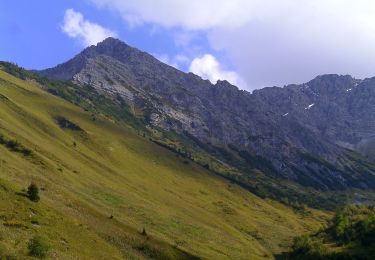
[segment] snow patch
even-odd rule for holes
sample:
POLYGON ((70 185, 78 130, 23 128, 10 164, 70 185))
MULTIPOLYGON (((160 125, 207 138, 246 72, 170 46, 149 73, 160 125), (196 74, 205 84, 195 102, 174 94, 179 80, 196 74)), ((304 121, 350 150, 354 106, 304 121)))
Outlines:
POLYGON ((284 117, 288 115, 290 113, 286 113, 282 116, 284 117))
POLYGON ((348 92, 352 90, 352 88, 348 89, 346 89, 346 92, 348 92))
POLYGON ((307 110, 311 108, 316 104, 313 103, 311 104, 306 107, 305 106, 305 110, 307 110))

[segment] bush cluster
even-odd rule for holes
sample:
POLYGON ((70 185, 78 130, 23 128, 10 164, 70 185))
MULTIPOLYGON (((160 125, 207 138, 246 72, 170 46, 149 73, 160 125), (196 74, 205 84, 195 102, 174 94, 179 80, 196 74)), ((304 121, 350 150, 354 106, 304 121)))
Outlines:
POLYGON ((337 241, 338 241, 342 244, 347 244, 351 242, 357 242, 364 246, 375 246, 375 206, 363 206, 365 205, 358 206, 352 205, 337 212, 333 222, 332 232, 337 241))
POLYGON ((351 205, 341 210, 338 210, 330 226, 325 230, 313 236, 304 236, 296 238, 291 251, 288 255, 287 259, 375 259, 375 206, 355 205, 351 205), (323 243, 328 242, 327 244, 333 244, 337 247, 346 248, 341 253, 334 250, 330 251, 328 246, 323 243))

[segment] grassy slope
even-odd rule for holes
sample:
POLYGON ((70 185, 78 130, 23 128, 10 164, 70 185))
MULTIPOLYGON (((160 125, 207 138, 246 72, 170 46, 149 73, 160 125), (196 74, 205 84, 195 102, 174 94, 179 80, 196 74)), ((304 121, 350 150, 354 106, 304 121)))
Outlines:
POLYGON ((37 217, 46 224, 36 228, 27 223, 28 228, 18 228, 0 227, 0 238, 14 254, 25 254, 26 244, 24 237, 30 237, 33 232, 46 234, 53 248, 49 255, 67 256, 91 259, 93 255, 103 254, 106 258, 141 257, 148 255, 179 258, 189 256, 181 251, 207 258, 224 258, 229 256, 237 258, 262 258, 285 249, 294 236, 316 229, 328 215, 319 211, 313 211, 305 217, 278 203, 261 199, 239 187, 213 175, 208 171, 191 162, 186 164, 185 159, 139 136, 132 131, 100 117, 93 121, 89 113, 41 90, 36 84, 20 80, 0 71, 0 133, 11 139, 17 140, 24 146, 33 150, 33 155, 28 157, 12 152, 0 144, 1 165, 0 178, 14 186, 6 191, 0 189, 1 198, 6 205, 1 222, 12 219, 28 222, 27 212, 32 208, 38 212, 37 217), (15 193, 28 185, 32 180, 44 189, 41 193, 42 201, 35 205, 15 193), (60 129, 53 118, 58 116, 62 116, 79 125, 85 132, 60 129), (147 239, 138 233, 144 226, 151 238, 147 239), (20 210, 11 207, 11 201, 21 204, 20 210), (61 241, 61 232, 69 245, 67 249, 61 241), (17 236, 14 243, 7 238, 11 235, 17 236), (115 219, 108 219, 111 214, 115 219), (78 229, 81 234, 76 236, 78 229))

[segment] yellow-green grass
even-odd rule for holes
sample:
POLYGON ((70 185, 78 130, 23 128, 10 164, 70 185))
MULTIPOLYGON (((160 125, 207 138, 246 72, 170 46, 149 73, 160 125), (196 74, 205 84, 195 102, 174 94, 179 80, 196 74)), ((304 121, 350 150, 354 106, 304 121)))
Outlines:
POLYGON ((0 230, 0 258, 7 256, 23 259, 28 256, 28 252, 27 245, 29 240, 36 235, 42 236, 48 239, 48 246, 49 250, 48 254, 51 258, 62 259, 73 259, 77 257, 88 259, 104 259, 109 255, 115 259, 122 259, 120 253, 97 234, 78 222, 66 217, 43 203, 37 203, 29 201, 22 193, 17 193, 11 186, 6 184, 2 181, 0 191, 0 217, 1 221, 0 230))
MULTIPOLYGON (((82 109, 41 90, 36 83, 23 81, 0 71, 0 134, 17 141, 34 152, 31 156, 25 156, 0 145, 0 156, 3 161, 0 165, 0 178, 12 184, 15 189, 22 189, 34 181, 41 189, 41 202, 31 205, 61 217, 61 221, 46 214, 46 220, 53 219, 47 227, 41 226, 38 230, 28 229, 18 235, 27 237, 34 232, 45 232, 55 246, 53 253, 76 255, 80 258, 90 258, 89 253, 99 251, 109 259, 119 257, 142 257, 158 249, 170 258, 184 256, 184 252, 207 259, 223 259, 228 258, 245 259, 272 258, 272 254, 285 250, 293 237, 319 228, 331 214, 311 209, 309 214, 302 215, 274 201, 262 200, 251 193, 218 177, 192 162, 186 163, 185 159, 139 136, 133 130, 118 125, 99 115, 93 116, 82 109), (58 233, 66 225, 72 225, 64 231, 68 243, 81 245, 83 249, 79 250, 72 246, 65 250, 54 238, 53 232, 58 233), (59 115, 80 126, 84 132, 60 128, 55 119, 59 115), (80 237, 67 234, 78 223, 84 228, 80 237), (85 239, 99 241, 97 246, 85 243, 85 239), (145 227, 149 239, 138 233, 145 227)), ((13 232, 9 227, 2 227, 2 231, 9 234, 13 232)), ((27 201, 12 195, 13 200, 27 201)), ((17 253, 24 253, 25 247, 17 253)))

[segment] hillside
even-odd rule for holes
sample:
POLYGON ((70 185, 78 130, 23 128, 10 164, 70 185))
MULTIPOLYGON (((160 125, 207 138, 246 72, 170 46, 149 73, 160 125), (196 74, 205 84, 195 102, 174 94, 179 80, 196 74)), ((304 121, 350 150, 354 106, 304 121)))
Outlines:
POLYGON ((94 46, 90 46, 70 60, 53 68, 37 72, 49 78, 72 82, 84 88, 90 86, 105 96, 119 99, 129 107, 129 111, 146 125, 156 131, 163 131, 170 135, 164 143, 174 150, 183 149, 185 154, 191 154, 195 160, 263 197, 308 204, 313 207, 334 208, 338 204, 343 203, 344 194, 353 189, 373 191, 375 187, 375 167, 373 159, 375 124, 375 78, 361 80, 355 79, 350 76, 330 75, 320 76, 305 84, 266 88, 251 93, 241 90, 225 81, 218 81, 215 85, 191 73, 185 73, 163 63, 146 53, 132 47, 114 38, 109 38, 94 46), (330 191, 334 191, 334 197, 330 196, 330 191))
MULTIPOLYGON (((325 212, 306 208, 299 212, 272 200, 265 200, 208 170, 195 162, 150 140, 147 131, 141 127, 135 128, 137 121, 124 111, 115 113, 129 119, 120 122, 110 113, 115 111, 103 97, 97 111, 91 110, 90 105, 96 102, 100 95, 83 100, 76 96, 79 107, 45 91, 55 86, 55 94, 61 84, 46 80, 44 85, 22 76, 17 78, 0 70, 0 133, 3 140, 0 145, 1 162, 0 167, 0 196, 1 202, 0 217, 0 255, 26 258, 28 252, 27 245, 33 236, 42 235, 48 243, 48 258, 73 259, 91 259, 96 258, 115 259, 128 258, 187 259, 200 258, 221 259, 226 258, 253 259, 272 258, 272 255, 286 250, 295 236, 318 229, 331 215, 325 212), (32 181, 40 187, 41 202, 31 202, 24 196, 24 190, 32 181)), ((62 91, 68 96, 73 86, 63 85, 62 91)))

